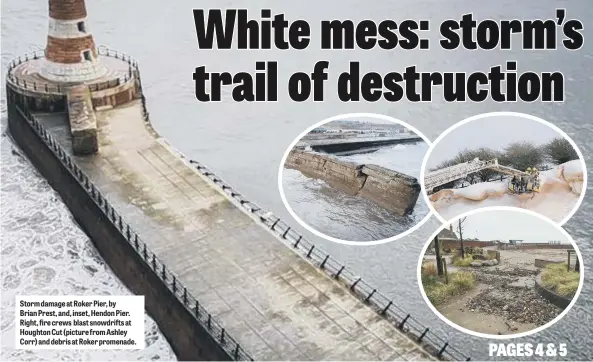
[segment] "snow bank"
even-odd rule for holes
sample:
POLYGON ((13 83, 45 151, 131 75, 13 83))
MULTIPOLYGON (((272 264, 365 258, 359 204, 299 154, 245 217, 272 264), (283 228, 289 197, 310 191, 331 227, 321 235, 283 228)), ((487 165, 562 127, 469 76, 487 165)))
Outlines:
POLYGON ((537 212, 557 222, 562 221, 576 205, 582 191, 584 178, 581 160, 573 160, 540 174, 540 193, 518 194, 509 193, 507 180, 481 183, 471 185, 465 188, 441 190, 430 196, 430 201, 437 212, 445 219, 450 219, 460 214, 477 208, 493 206, 510 206, 523 208, 537 212))

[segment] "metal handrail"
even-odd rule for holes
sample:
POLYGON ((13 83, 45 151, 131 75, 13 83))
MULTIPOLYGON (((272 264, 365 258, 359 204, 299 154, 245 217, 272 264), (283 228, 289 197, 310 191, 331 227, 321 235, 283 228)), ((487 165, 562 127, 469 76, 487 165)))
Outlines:
MULTIPOLYGON (((44 51, 35 51, 25 54, 14 59, 8 64, 7 80, 11 83, 17 86, 25 89, 32 90, 39 93, 65 95, 67 91, 66 87, 62 86, 58 83, 44 82, 31 82, 17 76, 13 73, 14 68, 23 63, 32 60, 40 59, 45 57, 44 51)), ((104 56, 119 59, 129 64, 129 70, 126 75, 106 82, 89 84, 89 90, 92 92, 115 87, 126 83, 134 78, 134 73, 139 69, 137 60, 126 54, 100 45, 97 49, 98 54, 104 56)))
MULTIPOLYGON (((424 347, 427 351, 440 358, 469 361, 470 358, 450 345, 448 341, 431 332, 429 328, 425 326, 390 299, 382 294, 351 271, 343 264, 334 259, 327 253, 317 247, 279 218, 244 197, 226 182, 198 161, 186 158, 198 171, 232 199, 252 214, 263 224, 271 230, 276 232, 279 237, 285 241, 307 260, 333 278, 342 281, 357 297, 370 306, 374 307, 375 311, 384 316, 393 323, 400 330, 407 334, 424 347)), ((183 154, 177 151, 181 157, 185 158, 183 154)))
MULTIPOLYGON (((241 206, 256 216, 259 221, 277 234, 305 258, 332 277, 346 284, 355 295, 393 323, 398 329, 407 334, 423 346, 427 351, 440 358, 469 361, 470 358, 450 345, 448 341, 437 335, 387 297, 382 294, 328 254, 317 247, 279 218, 245 198, 227 183, 199 162, 188 159, 202 175, 208 178, 219 188, 241 206)), ((201 305, 197 299, 181 284, 175 275, 147 246, 129 224, 125 222, 86 175, 67 154, 30 112, 17 109, 46 144, 85 189, 107 217, 121 231, 125 238, 180 301, 233 358, 237 360, 253 360, 250 356, 201 305)), ((140 89, 142 113, 145 122, 150 122, 146 102, 140 81, 139 71, 135 62, 135 70, 140 89)))
MULTIPOLYGON (((236 202, 240 206, 246 209, 267 227, 274 231, 284 240, 290 242, 290 246, 296 249, 307 260, 314 261, 314 265, 321 269, 334 278, 346 283, 355 294, 366 303, 373 306, 378 313, 388 318, 401 330, 411 335, 417 342, 422 344, 426 347, 426 341, 430 342, 428 350, 432 350, 433 354, 440 358, 469 361, 470 357, 466 356, 458 350, 450 346, 449 342, 438 336, 425 327, 418 321, 407 313, 390 299, 384 296, 379 292, 353 273, 344 265, 332 258, 326 253, 311 243, 293 228, 271 213, 245 198, 230 185, 200 162, 188 158, 180 152, 175 150, 180 156, 194 166, 199 173, 211 180, 214 185, 236 202)), ((144 121, 150 125, 150 119, 146 104, 146 99, 142 90, 142 84, 139 83, 141 98, 141 110, 144 121)), ((139 82, 141 78, 138 74, 139 82)))
POLYGON ((226 330, 198 301, 179 280, 179 279, 147 245, 142 239, 115 209, 101 192, 71 158, 62 147, 42 125, 32 113, 17 106, 17 110, 72 176, 87 193, 109 221, 113 224, 141 258, 191 314, 226 352, 235 360, 246 360, 253 361, 252 358, 226 330))

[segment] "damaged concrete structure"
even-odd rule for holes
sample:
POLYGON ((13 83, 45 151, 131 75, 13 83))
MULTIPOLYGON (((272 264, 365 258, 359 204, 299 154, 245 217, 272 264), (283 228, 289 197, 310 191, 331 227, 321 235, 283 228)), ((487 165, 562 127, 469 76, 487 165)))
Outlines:
POLYGON ((350 195, 359 195, 372 201, 384 208, 399 215, 407 215, 413 210, 419 196, 421 187, 416 178, 380 166, 359 164, 343 161, 331 156, 293 149, 289 154, 284 167, 298 170, 309 177, 323 180, 333 187, 350 195))

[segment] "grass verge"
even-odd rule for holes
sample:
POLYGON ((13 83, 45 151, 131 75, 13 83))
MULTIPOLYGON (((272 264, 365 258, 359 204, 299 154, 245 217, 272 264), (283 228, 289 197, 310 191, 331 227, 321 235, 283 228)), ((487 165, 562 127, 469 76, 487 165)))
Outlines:
POLYGON ((543 286, 556 292, 556 293, 567 297, 574 296, 578 288, 580 280, 580 274, 574 270, 568 271, 567 263, 556 263, 554 264, 550 264, 546 266, 542 273, 541 278, 543 286))
POLYGON ((474 261, 471 255, 468 254, 465 258, 462 259, 461 257, 454 257, 452 261, 453 261, 453 265, 457 266, 458 267, 468 267, 472 265, 470 264, 474 261))
MULTIPOLYGON (((422 283, 425 293, 432 304, 436 306, 442 304, 447 301, 452 297, 471 289, 475 286, 475 277, 473 273, 463 271, 449 272, 449 284, 445 283, 444 277, 441 277, 422 272, 422 283)), ((423 267, 423 271, 426 269, 432 272, 433 267, 423 267)))

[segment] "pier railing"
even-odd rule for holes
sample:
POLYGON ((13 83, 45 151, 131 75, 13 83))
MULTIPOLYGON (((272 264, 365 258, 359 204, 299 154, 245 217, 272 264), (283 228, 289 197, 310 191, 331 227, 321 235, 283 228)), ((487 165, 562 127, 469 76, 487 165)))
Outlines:
MULTIPOLYGON (((469 357, 450 345, 449 341, 436 334, 400 307, 392 300, 382 294, 343 264, 336 260, 307 240, 298 232, 279 218, 245 198, 232 187, 202 164, 193 160, 187 160, 203 175, 241 206, 256 217, 259 221, 275 233, 306 259, 332 277, 347 285, 351 291, 380 314, 438 358, 459 361, 463 360, 470 361, 469 357)), ((181 283, 174 273, 151 251, 143 240, 110 204, 98 189, 52 136, 30 112, 16 107, 20 113, 89 195, 104 214, 118 229, 141 257, 175 296, 231 357, 237 360, 254 360, 228 333, 181 283)), ((145 122, 150 122, 139 74, 138 63, 127 55, 101 47, 102 55, 117 57, 130 63, 130 75, 136 78, 140 89, 142 113, 145 122)))
POLYGON ((91 181, 87 175, 82 171, 57 141, 27 109, 23 110, 17 105, 17 110, 20 114, 55 155, 78 183, 83 187, 104 215, 120 232, 141 258, 159 277, 169 290, 185 307, 189 312, 234 360, 254 360, 226 330, 200 303, 179 280, 177 276, 166 266, 133 229, 120 215, 96 186, 91 181))
MULTIPOLYGON (((24 89, 38 93, 44 94, 65 95, 69 86, 54 82, 44 81, 37 81, 23 78, 15 74, 14 69, 20 65, 26 62, 40 59, 45 57, 44 50, 38 50, 23 55, 12 60, 8 65, 7 80, 18 87, 24 89)), ((104 46, 99 46, 97 49, 98 54, 102 56, 116 58, 128 63, 128 71, 121 76, 107 81, 92 83, 88 84, 90 92, 94 92, 115 87, 124 84, 133 79, 134 75, 134 70, 138 70, 138 62, 130 56, 124 53, 110 49, 104 46)))
MULTIPOLYGON (((371 306, 379 313, 396 325, 398 329, 405 333, 438 358, 457 361, 469 361, 470 357, 450 345, 449 341, 437 335, 415 318, 405 311, 389 298, 385 296, 359 277, 345 266, 307 240, 299 233, 279 218, 244 197, 226 182, 198 161, 189 159, 179 151, 175 150, 179 155, 190 163, 204 176, 241 206, 254 215, 258 220, 277 234, 308 260, 334 278, 349 286, 350 290, 366 303, 371 306)), ((139 70, 136 69, 140 89, 142 118, 149 125, 150 121, 145 98, 140 81, 139 70)))
POLYGON ((188 160, 202 175, 206 177, 241 206, 256 217, 260 222, 273 231, 291 247, 297 251, 306 259, 333 278, 347 285, 351 291, 363 301, 389 320, 400 330, 419 343, 428 351, 437 357, 443 359, 459 361, 469 361, 470 357, 450 345, 449 341, 436 334, 400 307, 392 300, 382 294, 375 288, 363 280, 344 265, 308 241, 298 232, 279 218, 245 198, 232 187, 202 164, 194 160, 188 160))

